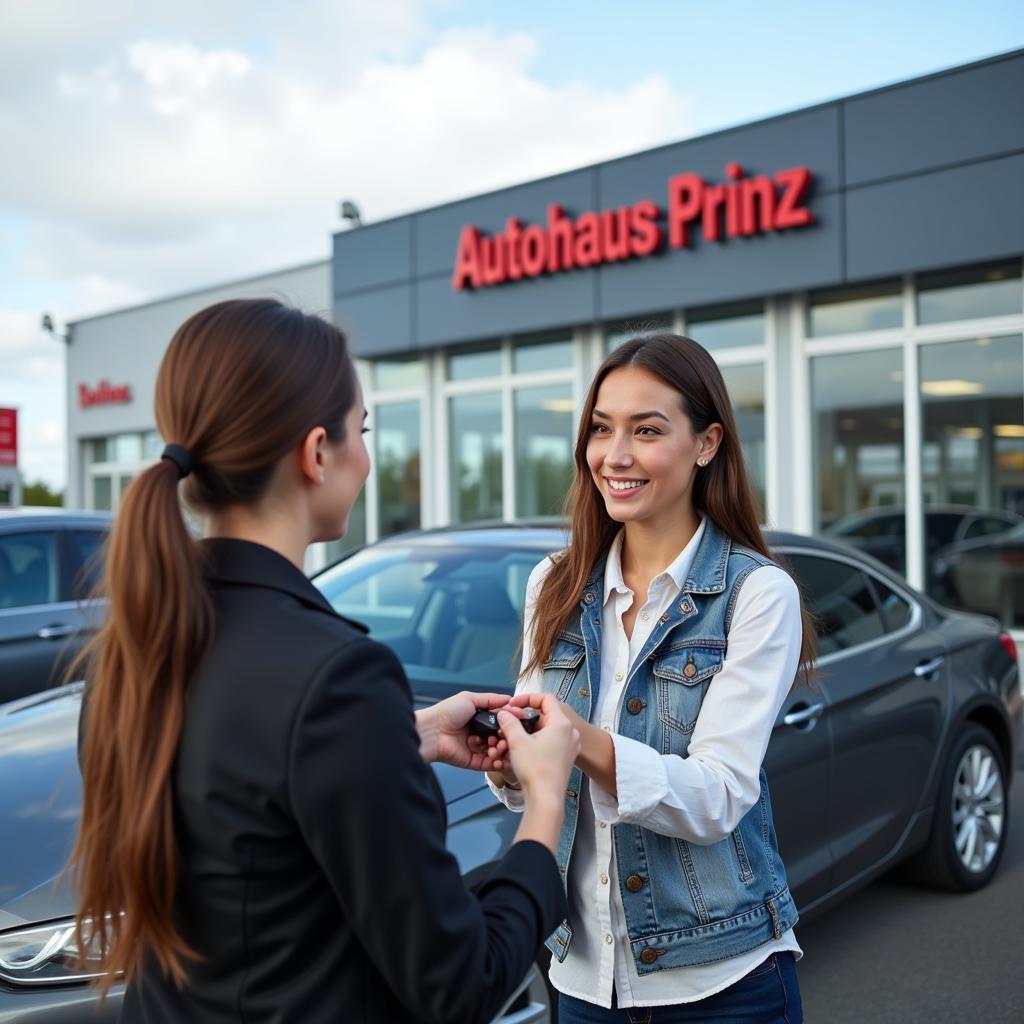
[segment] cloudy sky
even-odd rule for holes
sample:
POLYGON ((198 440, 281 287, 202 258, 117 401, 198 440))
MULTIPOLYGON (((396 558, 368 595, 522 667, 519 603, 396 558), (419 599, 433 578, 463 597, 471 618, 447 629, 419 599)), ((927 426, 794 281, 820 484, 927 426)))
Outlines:
POLYGON ((445 0, 146 0, 0 0, 0 404, 20 407, 22 473, 64 487, 63 350, 38 327, 43 310, 58 323, 167 294, 327 256, 340 198, 356 199, 369 221, 814 103, 1024 45, 1024 5, 1017 0, 877 2, 828 6, 807 0, 771 6, 746 0, 504 2, 445 0))

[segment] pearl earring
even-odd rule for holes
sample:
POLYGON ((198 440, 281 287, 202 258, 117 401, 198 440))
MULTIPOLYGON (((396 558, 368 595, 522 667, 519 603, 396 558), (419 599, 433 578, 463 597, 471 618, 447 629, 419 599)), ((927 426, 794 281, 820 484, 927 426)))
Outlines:
POLYGON ((704 467, 708 464, 708 460, 705 458, 702 458, 698 459, 698 465, 702 467, 704 467))

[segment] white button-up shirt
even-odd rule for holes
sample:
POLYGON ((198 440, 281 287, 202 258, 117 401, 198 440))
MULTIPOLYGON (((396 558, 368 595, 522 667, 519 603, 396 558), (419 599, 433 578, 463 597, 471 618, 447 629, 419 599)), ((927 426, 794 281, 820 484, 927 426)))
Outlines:
MULTIPOLYGON (((561 992, 604 1007, 611 1006, 613 985, 619 1007, 665 1005, 697 1001, 733 984, 775 952, 791 950, 797 958, 803 956, 792 929, 754 950, 721 961, 638 975, 630 949, 610 825, 629 823, 705 845, 727 837, 760 796, 759 772, 776 718, 796 675, 801 639, 800 597, 791 576, 775 566, 762 566, 747 577, 736 601, 725 660, 709 688, 695 724, 686 758, 664 754, 615 732, 628 673, 660 617, 679 596, 704 531, 704 521, 674 561, 651 581, 647 598, 637 614, 631 637, 627 637, 621 620, 636 596, 624 583, 621 567, 622 531, 610 549, 605 567, 600 691, 590 721, 611 733, 615 751, 617 797, 583 776, 590 799, 580 794, 578 823, 567 883, 573 939, 564 962, 552 961, 550 981, 561 992)), ((533 607, 552 561, 546 559, 533 570, 527 587, 523 665, 531 658, 533 607)), ((500 800, 515 811, 523 808, 521 791, 491 786, 500 800)), ((541 691, 542 671, 521 678, 516 693, 541 691)))

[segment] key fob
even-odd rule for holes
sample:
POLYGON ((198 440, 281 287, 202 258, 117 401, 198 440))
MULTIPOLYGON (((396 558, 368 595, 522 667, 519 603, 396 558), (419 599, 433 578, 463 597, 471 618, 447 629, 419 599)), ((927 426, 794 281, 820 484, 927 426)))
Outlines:
MULTIPOLYGON (((471 718, 468 724, 468 730, 470 734, 485 739, 499 734, 500 729, 495 711, 482 709, 471 718)), ((537 710, 530 708, 520 709, 523 716, 520 720, 523 727, 528 733, 532 733, 537 728, 540 718, 540 714, 537 710)))

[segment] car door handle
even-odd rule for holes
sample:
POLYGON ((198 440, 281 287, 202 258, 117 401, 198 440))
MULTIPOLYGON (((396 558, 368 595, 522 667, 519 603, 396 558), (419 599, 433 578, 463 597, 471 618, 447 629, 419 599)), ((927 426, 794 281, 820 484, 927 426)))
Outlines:
POLYGON ((818 703, 805 708, 787 713, 782 720, 784 724, 790 726, 796 726, 817 720, 823 712, 825 708, 825 703, 818 703))
POLYGON ((75 627, 71 625, 61 625, 57 624, 41 628, 37 632, 37 636, 41 639, 57 639, 66 637, 70 635, 75 631, 75 627))
POLYGON ((919 664, 914 669, 914 674, 919 678, 926 678, 932 676, 941 666, 944 660, 943 656, 938 656, 919 664))

